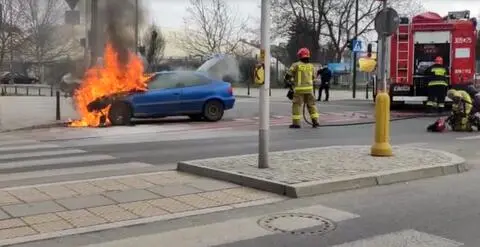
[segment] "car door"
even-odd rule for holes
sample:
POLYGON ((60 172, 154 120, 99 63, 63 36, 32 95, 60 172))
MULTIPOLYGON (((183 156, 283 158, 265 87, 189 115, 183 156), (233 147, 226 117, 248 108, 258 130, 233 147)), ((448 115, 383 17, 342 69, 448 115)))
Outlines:
POLYGON ((181 113, 186 114, 199 113, 203 110, 203 106, 206 98, 213 93, 213 89, 210 85, 211 79, 199 74, 193 73, 185 74, 179 78, 182 78, 182 83, 181 81, 183 87, 180 99, 181 103, 180 109, 181 113))
POLYGON ((151 117, 170 116, 178 114, 180 107, 180 102, 181 88, 177 88, 177 81, 174 76, 168 73, 163 74, 157 74, 148 84, 148 89, 146 92, 135 95, 132 100, 134 104, 136 116, 151 117))

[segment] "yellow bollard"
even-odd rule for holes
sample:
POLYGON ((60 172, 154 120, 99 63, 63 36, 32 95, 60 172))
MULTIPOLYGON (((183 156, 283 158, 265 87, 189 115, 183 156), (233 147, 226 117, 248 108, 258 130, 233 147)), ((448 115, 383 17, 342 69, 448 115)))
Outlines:
POLYGON ((387 157, 393 155, 391 146, 389 142, 390 113, 390 98, 387 92, 381 92, 376 95, 375 116, 376 120, 375 127, 375 143, 371 147, 371 156, 382 156, 387 157))

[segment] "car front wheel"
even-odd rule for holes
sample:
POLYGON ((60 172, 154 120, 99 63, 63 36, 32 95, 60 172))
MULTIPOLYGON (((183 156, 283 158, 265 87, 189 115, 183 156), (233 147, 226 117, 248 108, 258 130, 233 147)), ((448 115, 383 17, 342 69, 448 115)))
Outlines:
POLYGON ((208 121, 213 122, 215 122, 221 120, 224 114, 224 107, 223 103, 217 100, 209 100, 211 101, 207 101, 204 107, 203 112, 203 118, 208 121))
POLYGON ((108 113, 108 118, 111 123, 113 126, 124 125, 131 125, 131 121, 132 115, 131 107, 126 103, 122 102, 113 103, 108 113))

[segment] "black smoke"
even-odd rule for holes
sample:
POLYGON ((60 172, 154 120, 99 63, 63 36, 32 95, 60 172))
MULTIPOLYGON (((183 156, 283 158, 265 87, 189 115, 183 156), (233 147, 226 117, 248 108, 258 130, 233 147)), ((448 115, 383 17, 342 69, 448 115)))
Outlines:
MULTIPOLYGON (((118 59, 121 64, 126 64, 128 61, 128 57, 129 51, 134 51, 135 47, 135 28, 136 22, 135 11, 136 7, 135 0, 104 0, 105 4, 104 8, 106 32, 108 41, 112 44, 114 48, 118 53, 118 59)), ((141 26, 143 22, 143 9, 139 3, 138 10, 138 25, 141 26)))

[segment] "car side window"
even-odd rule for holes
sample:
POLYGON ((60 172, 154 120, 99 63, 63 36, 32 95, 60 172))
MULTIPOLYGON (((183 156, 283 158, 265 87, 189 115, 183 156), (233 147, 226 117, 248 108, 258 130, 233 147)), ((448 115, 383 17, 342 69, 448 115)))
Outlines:
POLYGON ((193 73, 189 74, 185 74, 181 76, 181 83, 186 87, 196 86, 206 84, 210 81, 210 79, 204 76, 198 74, 194 74, 193 73))
POLYGON ((147 85, 148 87, 148 89, 163 89, 172 88, 176 87, 177 81, 174 75, 170 73, 167 73, 163 74, 159 74, 155 75, 147 85))

